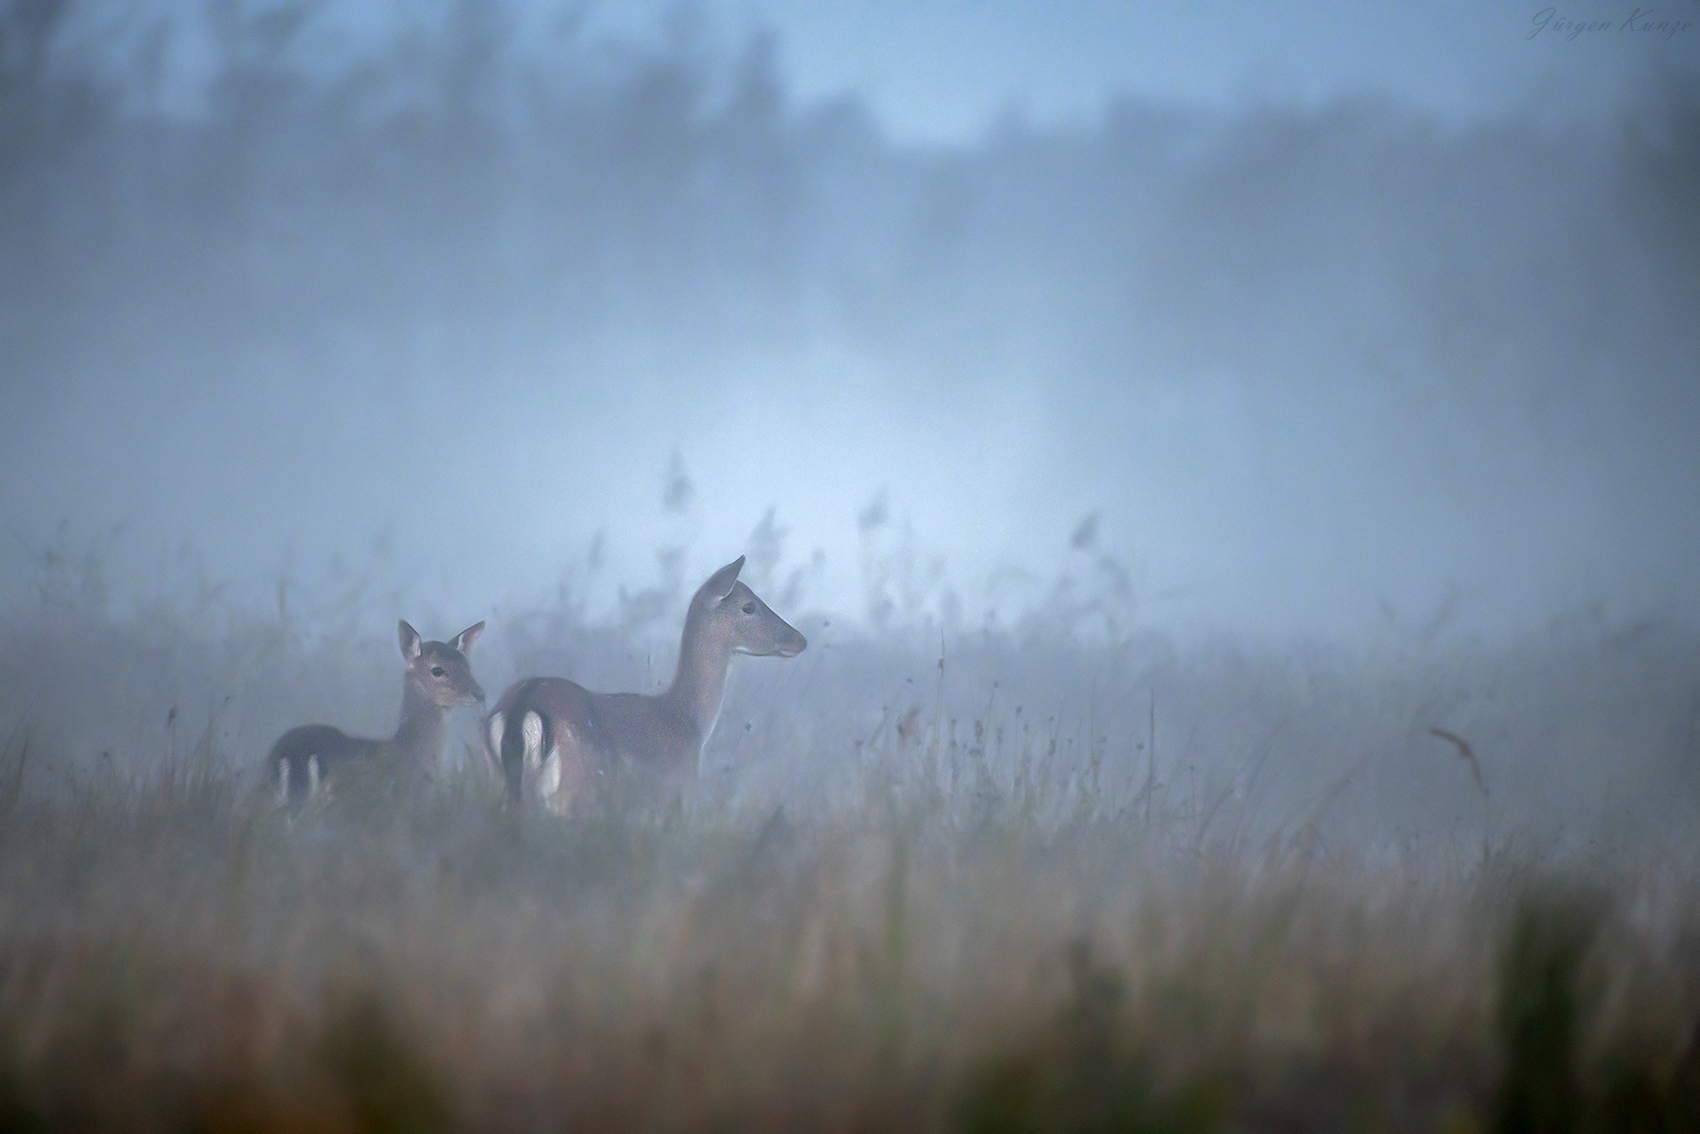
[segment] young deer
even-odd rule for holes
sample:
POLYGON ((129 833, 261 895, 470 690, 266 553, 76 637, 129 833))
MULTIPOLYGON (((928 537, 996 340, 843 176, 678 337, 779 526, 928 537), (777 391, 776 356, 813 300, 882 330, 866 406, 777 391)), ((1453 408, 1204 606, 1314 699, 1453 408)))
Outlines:
POLYGON ((276 784, 279 804, 311 796, 328 779, 353 766, 405 773, 427 770, 441 760, 447 711, 455 706, 484 704, 485 694, 473 677, 466 655, 485 628, 482 621, 461 632, 450 642, 424 641, 404 619, 398 626, 401 653, 406 664, 400 720, 394 736, 388 739, 352 738, 333 726, 318 724, 295 727, 281 736, 268 755, 266 769, 276 784))
POLYGON ((729 665, 734 654, 793 658, 807 647, 804 636, 778 616, 737 577, 745 559, 741 557, 715 572, 693 596, 685 619, 677 670, 671 686, 660 694, 596 693, 564 678, 534 677, 517 682, 506 690, 486 723, 485 743, 493 766, 501 772, 509 804, 521 805, 529 782, 550 811, 565 812, 606 772, 629 773, 640 792, 658 794, 682 791, 695 781, 700 754, 720 712, 729 665))

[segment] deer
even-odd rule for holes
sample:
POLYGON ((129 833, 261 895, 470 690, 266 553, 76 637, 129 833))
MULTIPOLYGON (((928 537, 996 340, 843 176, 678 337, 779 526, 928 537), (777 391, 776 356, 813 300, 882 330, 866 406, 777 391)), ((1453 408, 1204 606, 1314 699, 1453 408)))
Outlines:
POLYGON ((399 647, 405 664, 402 706, 398 726, 392 738, 353 738, 334 726, 319 724, 297 726, 281 735, 266 758, 267 774, 275 781, 279 806, 309 798, 340 777, 365 769, 406 774, 430 770, 442 760, 447 712, 458 706, 483 705, 486 694, 473 677, 467 655, 485 627, 483 620, 464 630, 448 642, 425 641, 405 619, 398 622, 399 647))
POLYGON ((735 654, 792 658, 806 649, 806 638, 781 618, 737 576, 746 559, 742 556, 713 573, 691 599, 682 631, 677 668, 671 684, 659 694, 593 692, 564 677, 529 677, 509 685, 486 720, 484 738, 488 759, 502 779, 507 804, 518 810, 534 796, 551 812, 567 814, 594 789, 615 781, 640 797, 675 799, 695 785, 701 755, 720 713, 731 660, 735 654))

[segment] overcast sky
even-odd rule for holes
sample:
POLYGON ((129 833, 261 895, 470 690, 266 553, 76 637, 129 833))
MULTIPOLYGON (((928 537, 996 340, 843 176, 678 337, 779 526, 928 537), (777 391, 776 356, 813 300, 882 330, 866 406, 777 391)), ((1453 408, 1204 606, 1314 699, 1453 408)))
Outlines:
MULTIPOLYGON (((40 194, 40 222, 8 227, 14 262, 54 266, 55 291, 15 271, 5 323, 27 347, 8 366, 0 517, 15 537, 9 592, 31 573, 33 549, 121 524, 128 571, 144 590, 191 558, 239 593, 268 595, 281 572, 320 573, 330 561, 407 578, 406 599, 461 622, 551 595, 601 531, 609 554, 597 602, 655 583, 658 547, 683 543, 691 581, 740 552, 769 506, 788 534, 774 584, 805 568, 810 605, 861 616, 870 586, 902 589, 866 565, 904 561, 916 608, 975 624, 994 607, 1006 618, 1062 572, 1085 588, 1113 586, 1097 555, 1127 571, 1138 616, 1154 626, 1215 625, 1251 633, 1349 635, 1393 624, 1527 625, 1598 600, 1620 619, 1664 611, 1699 618, 1700 491, 1695 203, 1670 188, 1695 168, 1694 83, 1700 4, 1560 3, 1390 4, 959 0, 597 5, 569 42, 663 42, 687 25, 728 71, 755 29, 770 29, 781 117, 734 103, 694 151, 669 149, 649 87, 624 88, 611 141, 588 126, 534 140, 494 180, 498 221, 456 245, 453 205, 478 163, 457 153, 439 176, 310 166, 296 145, 324 123, 279 127, 277 146, 191 170, 184 143, 152 137, 114 155, 89 192, 40 194), (232 214, 201 208, 196 182, 269 186, 232 214), (660 503, 675 453, 695 490, 682 512, 660 503), (575 144, 610 160, 553 166, 575 144), (684 174, 666 163, 676 152, 711 153, 684 174), (890 522, 859 526, 879 499, 890 522), (1094 514, 1093 542, 1069 539, 1094 514)), ((219 38, 203 21, 153 21, 119 8, 116 57, 135 58, 168 25, 157 103, 191 118, 219 38)), ((309 55, 409 54, 418 8, 332 5, 299 41, 309 55)), ((563 5, 529 5, 519 20, 519 52, 547 55, 561 34, 563 5)))
MULTIPOLYGON (((1689 0, 1650 5, 1574 0, 1551 7, 1534 2, 1358 3, 1342 0, 1271 3, 1266 0, 1063 0, 1054 3, 1025 0, 724 0, 707 6, 727 28, 772 28, 796 95, 809 101, 851 92, 867 101, 896 138, 924 144, 974 141, 1006 115, 1044 126, 1092 124, 1112 97, 1125 96, 1159 103, 1227 108, 1255 99, 1314 108, 1346 94, 1378 94, 1457 124, 1512 114, 1593 115, 1618 111, 1650 69, 1700 56, 1694 31, 1670 33, 1656 28, 1659 20, 1700 20, 1700 7, 1689 0), (1638 12, 1654 13, 1628 29, 1622 23, 1638 12)), ((648 2, 604 5, 598 18, 629 29, 663 26, 674 5, 648 2)))

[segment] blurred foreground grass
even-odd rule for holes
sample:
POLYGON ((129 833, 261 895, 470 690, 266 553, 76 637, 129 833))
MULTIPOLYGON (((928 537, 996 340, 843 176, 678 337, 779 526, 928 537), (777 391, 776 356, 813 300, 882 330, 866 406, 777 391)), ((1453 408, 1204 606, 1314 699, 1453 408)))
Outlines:
POLYGON ((476 778, 443 782, 426 794, 329 799, 291 817, 251 799, 239 780, 210 759, 142 780, 4 801, 0 822, 0 1129, 166 1130, 729 1129, 733 1130, 1700 1130, 1700 930, 1689 862, 1646 861, 1558 873, 1507 852, 1466 864, 1358 868, 1283 845, 1178 851, 1133 819, 1093 816, 1038 829, 1012 810, 965 826, 945 810, 891 797, 842 814, 734 816, 701 801, 686 815, 593 815, 572 823, 504 814, 476 778))

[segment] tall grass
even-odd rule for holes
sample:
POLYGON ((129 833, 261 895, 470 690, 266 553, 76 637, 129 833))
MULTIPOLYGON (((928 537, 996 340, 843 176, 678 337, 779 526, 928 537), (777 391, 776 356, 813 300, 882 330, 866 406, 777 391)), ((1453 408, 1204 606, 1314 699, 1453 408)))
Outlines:
MULTIPOLYGON (((1122 634, 1049 633, 1053 618, 977 633, 893 620, 877 638, 799 618, 811 649, 793 662, 743 661, 693 796, 665 811, 604 809, 568 821, 505 812, 482 765, 458 744, 433 783, 339 795, 281 812, 255 784, 259 758, 281 727, 311 718, 381 733, 396 708, 394 645, 340 621, 349 606, 297 586, 273 611, 232 610, 216 593, 117 610, 53 592, 9 615, 14 643, 0 691, 0 1126, 55 1129, 862 1128, 997 1130, 1684 1130, 1700 1120, 1700 914, 1694 899, 1692 695, 1700 650, 1681 629, 1565 625, 1505 651, 1296 648, 1280 654, 1122 634)), ((498 620, 474 663, 488 688, 528 670, 573 673, 605 687, 645 687, 671 665, 666 591, 643 620, 603 626, 570 599, 498 620)))
POLYGON ((1004 811, 966 828, 945 808, 879 805, 853 816, 775 811, 757 823, 701 804, 690 814, 599 813, 573 823, 504 813, 480 784, 457 780, 412 794, 339 797, 287 814, 245 795, 226 772, 182 778, 100 786, 15 807, 0 833, 0 1112, 18 1128, 512 1128, 1295 1129, 1689 1129, 1700 1114, 1700 983, 1694 976, 1700 925, 1690 889, 1662 889, 1609 865, 1559 876, 1513 856, 1457 872, 1343 866, 1299 854, 1176 850, 1135 819, 1084 814, 1051 830, 1004 811))

